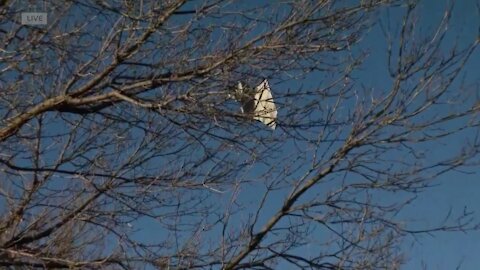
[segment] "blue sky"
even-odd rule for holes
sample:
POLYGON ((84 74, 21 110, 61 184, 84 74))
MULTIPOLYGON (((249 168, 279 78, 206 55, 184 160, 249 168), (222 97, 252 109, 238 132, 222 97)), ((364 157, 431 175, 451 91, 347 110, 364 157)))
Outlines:
MULTIPOLYGON (((434 226, 442 221, 451 209, 453 216, 460 214, 465 210, 476 212, 473 216, 478 223, 480 219, 480 170, 479 166, 467 169, 471 174, 451 172, 439 177, 436 182, 437 186, 431 188, 420 195, 418 199, 403 212, 404 218, 419 226, 434 226)), ((452 233, 439 232, 433 235, 417 235, 417 239, 410 238, 404 245, 406 254, 410 260, 402 269, 421 269, 423 262, 430 269, 454 269, 460 264, 460 269, 480 269, 480 232, 476 231, 465 233, 458 232, 452 233)), ((473 41, 478 34, 477 28, 480 23, 480 17, 474 0, 456 1, 449 29, 450 33, 446 45, 452 45, 455 39, 460 45, 473 41)), ((362 45, 371 48, 372 54, 365 66, 364 72, 377 75, 361 77, 368 83, 381 87, 386 83, 380 79, 384 76, 379 75, 386 66, 385 52, 386 44, 378 28, 373 28, 362 45)), ((449 1, 426 0, 421 2, 419 12, 419 24, 426 30, 440 20, 449 1)), ((480 50, 477 49, 464 70, 465 82, 478 85, 480 81, 480 50)), ((461 146, 464 141, 463 134, 450 139, 445 145, 439 145, 436 154, 441 155, 461 146)))
MULTIPOLYGON (((450 172, 439 177, 435 180, 435 186, 420 194, 417 199, 400 214, 401 219, 406 221, 411 229, 429 228, 439 225, 451 209, 453 217, 459 215, 465 210, 474 211, 476 222, 480 221, 480 185, 478 178, 480 171, 478 167, 468 168, 470 174, 450 172)), ((408 261, 401 269, 421 269, 424 263, 428 269, 455 269, 459 264, 461 269, 477 269, 480 264, 480 257, 477 252, 480 248, 480 232, 471 232, 465 233, 457 232, 451 233, 439 232, 432 235, 424 234, 406 238, 402 246, 408 261)), ((386 55, 386 40, 379 27, 375 25, 361 43, 360 49, 370 53, 360 72, 355 73, 357 83, 378 89, 388 88, 391 82, 386 69, 387 64, 386 55)), ((445 44, 448 48, 456 40, 460 46, 464 45, 474 40, 477 34, 475 25, 479 25, 480 21, 474 1, 457 1, 449 29, 450 33, 445 44)), ((448 2, 444 0, 427 0, 421 2, 417 15, 421 31, 429 32, 435 24, 440 21, 448 2)), ((426 149, 432 156, 442 156, 458 149, 464 142, 464 133, 441 142, 435 149, 426 149)), ((479 80, 478 70, 480 70, 480 52, 478 49, 470 60, 462 75, 466 83, 478 84, 479 80)), ((282 199, 289 190, 281 190, 272 195, 259 219, 263 221, 269 218, 271 213, 277 210, 282 199)), ((393 29, 399 29, 402 8, 397 8, 388 13, 384 12, 377 14, 384 24, 389 20, 393 29)), ((260 190, 256 186, 248 188, 243 188, 240 193, 245 197, 243 201, 252 207, 258 203, 260 190)), ((144 227, 138 236, 146 240, 159 231, 152 227, 144 227)), ((278 88, 293 88, 298 87, 293 81, 286 84, 274 85, 278 88)), ((237 217, 239 222, 247 216, 249 211, 237 217)), ((247 173, 259 174, 262 170, 257 168, 247 173)), ((221 195, 212 193, 213 200, 220 199, 221 195)), ((283 152, 288 154, 291 149, 287 149, 283 152)), ((307 248, 306 252, 315 252, 307 248)), ((280 269, 287 266, 279 265, 280 269)), ((229 193, 224 199, 229 199, 229 193)), ((308 81, 303 82, 308 85, 308 81)))

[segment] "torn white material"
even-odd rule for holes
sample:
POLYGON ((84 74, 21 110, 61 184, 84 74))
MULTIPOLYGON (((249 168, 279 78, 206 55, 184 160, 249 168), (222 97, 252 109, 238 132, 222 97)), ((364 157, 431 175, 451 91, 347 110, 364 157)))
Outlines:
POLYGON ((273 99, 272 93, 267 80, 265 80, 257 86, 253 91, 244 91, 242 84, 239 81, 237 88, 237 95, 242 107, 241 106, 242 113, 252 115, 253 119, 258 120, 272 129, 276 128, 277 109, 273 99))

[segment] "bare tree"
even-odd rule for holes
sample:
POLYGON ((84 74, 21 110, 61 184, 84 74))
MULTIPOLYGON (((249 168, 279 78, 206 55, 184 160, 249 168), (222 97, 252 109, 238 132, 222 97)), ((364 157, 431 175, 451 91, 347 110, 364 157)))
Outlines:
POLYGON ((20 25, 19 14, 30 8, 15 1, 3 1, 0 13, 0 116, 0 266, 12 268, 157 269, 273 269, 281 267, 304 269, 398 269, 404 262, 402 240, 418 233, 477 229, 468 213, 459 213, 433 228, 412 228, 396 215, 441 174, 475 164, 480 145, 478 130, 480 103, 471 94, 479 90, 456 80, 479 43, 478 39, 463 47, 453 45, 446 37, 452 8, 447 9, 438 27, 429 33, 418 31, 416 1, 373 0, 367 1, 282 1, 258 2, 213 0, 123 1, 70 0, 49 2, 49 23, 45 26, 20 25), (398 32, 384 26, 390 86, 382 90, 357 83, 356 75, 369 55, 361 49, 362 40, 371 28, 377 25, 385 9, 404 13, 398 32), (230 98, 238 81, 254 86, 268 78, 278 110, 275 132, 240 111, 240 104, 230 98), (454 136, 463 136, 465 147, 440 158, 430 150, 454 136))

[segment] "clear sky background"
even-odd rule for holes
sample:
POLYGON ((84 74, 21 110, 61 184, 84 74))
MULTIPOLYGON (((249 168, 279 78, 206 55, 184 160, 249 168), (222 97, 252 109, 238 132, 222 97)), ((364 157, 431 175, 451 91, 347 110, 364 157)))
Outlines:
MULTIPOLYGON (((474 212, 472 217, 476 223, 480 223, 480 168, 476 166, 461 171, 469 173, 455 172, 450 172, 439 177, 435 181, 436 186, 432 187, 421 193, 415 201, 401 212, 398 219, 405 221, 410 229, 425 229, 439 226, 451 210, 451 218, 458 216, 465 211, 474 212)), ((419 234, 414 237, 407 237, 402 247, 408 262, 401 269, 456 269, 473 270, 480 269, 480 231, 470 231, 465 233, 459 232, 438 232, 434 234, 419 234)), ((356 83, 379 89, 389 89, 391 82, 386 69, 387 65, 386 51, 387 45, 384 35, 378 25, 370 30, 368 34, 360 44, 362 50, 368 51, 369 55, 360 72, 356 73, 356 83)), ((456 42, 460 48, 470 43, 478 37, 478 27, 480 23, 480 18, 477 7, 478 1, 474 0, 462 0, 456 2, 452 17, 449 25, 449 33, 444 43, 445 47, 451 47, 456 42)), ((417 14, 419 30, 429 34, 440 21, 450 0, 426 0, 421 2, 417 14)), ((438 143, 434 149, 426 149, 430 157, 440 157, 458 150, 463 145, 465 136, 470 134, 460 134, 438 143)), ((463 79, 465 84, 479 87, 480 81, 480 51, 478 48, 459 77, 463 79)), ((400 29, 404 9, 399 8, 378 14, 383 23, 389 21, 392 28, 400 29)), ((276 211, 284 193, 280 192, 270 201, 269 210, 276 211)), ((293 81, 283 85, 276 85, 280 88, 298 87, 293 81)), ((246 190, 242 193, 256 202, 252 195, 252 190, 246 190)), ((278 269, 289 269, 286 265, 281 264, 278 269)), ((305 252, 315 252, 315 250, 308 250, 305 252)), ((459 80, 453 86, 458 86, 459 80)))
MULTIPOLYGON (((442 222, 451 209, 454 217, 465 210, 474 212, 473 217, 478 224, 480 220, 480 170, 478 166, 467 169, 471 174, 451 172, 436 179, 438 185, 421 194, 418 199, 403 212, 404 217, 409 221, 418 226, 434 226, 442 222)), ((407 238, 410 240, 404 244, 406 254, 410 260, 402 269, 422 269, 422 264, 427 265, 426 269, 455 269, 459 264, 461 269, 471 270, 480 269, 480 231, 471 231, 467 233, 455 232, 439 232, 433 235, 417 235, 417 239, 407 238)), ((477 28, 480 23, 480 17, 476 5, 480 3, 475 0, 457 0, 449 28, 448 45, 452 45, 455 40, 461 45, 473 41, 478 35, 477 28)), ((386 67, 385 50, 386 43, 381 32, 377 27, 370 32, 362 46, 370 47, 371 56, 364 66, 365 76, 359 78, 368 84, 380 87, 386 83, 382 79, 386 76, 380 76, 386 67), (376 74, 370 77, 366 74, 376 74)), ((419 24, 426 31, 441 19, 449 1, 441 0, 427 0, 420 3, 419 24)), ((480 50, 477 49, 467 65, 462 75, 467 83, 478 86, 480 82, 480 50)), ((463 136, 457 136, 458 140, 452 139, 448 140, 444 145, 439 145, 436 154, 441 155, 461 146, 463 136)), ((381 20, 386 20, 385 13, 381 20)))

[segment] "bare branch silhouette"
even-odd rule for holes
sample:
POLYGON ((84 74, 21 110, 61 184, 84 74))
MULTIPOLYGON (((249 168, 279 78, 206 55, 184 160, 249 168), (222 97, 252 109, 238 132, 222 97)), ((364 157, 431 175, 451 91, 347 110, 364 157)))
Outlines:
POLYGON ((457 46, 447 34, 453 5, 448 7, 443 18, 432 31, 423 31, 417 23, 419 8, 414 1, 371 0, 367 1, 276 1, 252 3, 226 0, 181 1, 69 1, 49 2, 49 23, 44 27, 19 24, 19 14, 28 8, 11 1, 1 1, 0 22, 0 266, 12 269, 48 268, 91 269, 272 269, 288 264, 288 269, 399 269, 405 260, 401 244, 406 237, 443 231, 467 231, 479 228, 471 212, 449 213, 443 223, 423 229, 412 225, 398 217, 402 210, 433 185, 440 175, 478 165, 480 105, 477 86, 462 83, 461 77, 480 40, 457 46), (275 102, 275 122, 268 127, 241 110, 242 104, 232 98, 239 81, 255 87, 265 81, 275 102), (364 85, 358 78, 370 55, 361 46, 374 26, 384 30, 386 87, 364 85), (462 148, 440 157, 434 151, 453 138, 463 138, 462 148), (386 9, 404 15, 398 29, 380 21, 386 9))

